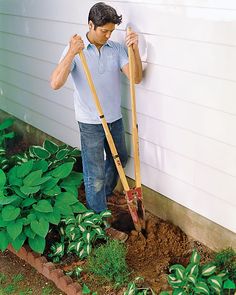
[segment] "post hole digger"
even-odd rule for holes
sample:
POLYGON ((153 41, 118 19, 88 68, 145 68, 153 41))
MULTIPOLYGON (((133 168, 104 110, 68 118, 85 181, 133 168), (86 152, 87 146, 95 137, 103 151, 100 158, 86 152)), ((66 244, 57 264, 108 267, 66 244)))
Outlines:
MULTIPOLYGON (((130 188, 123 168, 114 143, 111 133, 108 126, 96 91, 89 68, 88 67, 84 53, 81 50, 79 54, 81 61, 86 77, 88 83, 102 124, 108 144, 110 148, 115 164, 123 186, 128 207, 136 230, 140 232, 145 229, 145 212, 143 204, 140 171, 139 149, 138 140, 138 129, 136 113, 135 85, 134 76, 134 54, 133 50, 131 46, 128 47, 129 63, 130 92, 131 97, 132 115, 132 138, 134 150, 134 158, 135 180, 135 188, 130 188)), ((132 30, 129 27, 128 30, 132 30)))

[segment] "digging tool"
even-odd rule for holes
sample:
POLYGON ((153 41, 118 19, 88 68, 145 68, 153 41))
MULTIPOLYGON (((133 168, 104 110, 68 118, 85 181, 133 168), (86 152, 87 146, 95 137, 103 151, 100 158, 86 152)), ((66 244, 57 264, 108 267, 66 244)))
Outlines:
POLYGON ((132 83, 130 78, 132 104, 132 118, 135 114, 135 118, 133 118, 133 130, 136 134, 133 134, 133 139, 135 154, 135 170, 136 188, 130 189, 128 182, 117 151, 111 134, 106 121, 96 90, 83 51, 80 51, 79 56, 91 91, 105 134, 106 138, 110 148, 114 161, 123 186, 128 207, 136 230, 140 233, 142 229, 145 229, 145 218, 144 209, 142 201, 142 194, 140 174, 140 166, 138 148, 138 139, 136 117, 136 111, 133 107, 135 108, 135 100, 134 79, 134 75, 133 71, 134 67, 134 59, 133 52, 132 48, 129 48, 130 77, 132 76, 132 83))

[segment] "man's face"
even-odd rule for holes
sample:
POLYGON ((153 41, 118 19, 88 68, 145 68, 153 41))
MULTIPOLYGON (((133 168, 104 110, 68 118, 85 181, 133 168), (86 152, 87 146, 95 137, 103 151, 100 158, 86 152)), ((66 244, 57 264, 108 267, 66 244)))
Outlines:
POLYGON ((108 23, 103 26, 98 26, 94 31, 94 25, 91 21, 90 25, 91 27, 90 32, 92 35, 94 42, 99 45, 104 45, 111 36, 111 35, 115 28, 115 24, 113 23, 108 23))

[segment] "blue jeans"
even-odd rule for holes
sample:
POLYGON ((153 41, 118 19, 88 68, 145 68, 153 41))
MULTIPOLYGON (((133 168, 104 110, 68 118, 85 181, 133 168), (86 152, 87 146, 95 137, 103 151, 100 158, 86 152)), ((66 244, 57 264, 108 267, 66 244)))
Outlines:
MULTIPOLYGON (((78 122, 79 124, 81 139, 81 150, 83 167, 83 171, 87 206, 91 209, 98 213, 107 209, 107 196, 111 195, 118 181, 118 174, 103 128, 102 124, 90 124, 78 122)), ((127 164, 128 156, 126 148, 124 131, 122 119, 107 124, 111 133, 119 156, 123 167, 127 164)))

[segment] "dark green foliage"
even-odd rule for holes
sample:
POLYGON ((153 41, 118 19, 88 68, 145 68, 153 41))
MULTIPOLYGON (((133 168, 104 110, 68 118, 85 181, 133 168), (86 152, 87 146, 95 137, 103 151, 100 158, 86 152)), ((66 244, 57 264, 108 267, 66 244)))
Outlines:
POLYGON ((12 127, 14 120, 10 118, 6 118, 0 125, 0 169, 7 171, 9 168, 9 160, 6 155, 6 146, 7 140, 12 139, 15 135, 15 133, 11 131, 8 131, 8 127, 12 127))
MULTIPOLYGON (((68 216, 73 216, 78 213, 82 213, 87 210, 85 206, 78 201, 78 189, 82 180, 82 174, 73 171, 74 160, 66 158, 60 157, 54 162, 50 161, 45 155, 49 156, 50 152, 55 152, 59 150, 59 147, 51 141, 45 141, 44 148, 37 147, 34 151, 36 156, 29 159, 25 158, 6 173, 0 168, 0 250, 4 251, 7 247, 10 243, 17 252, 27 239, 30 247, 36 252, 43 253, 45 246, 45 239, 50 229, 51 225, 57 225, 68 216)), ((72 150, 70 155, 77 154, 77 150, 72 150)))
POLYGON ((227 273, 229 278, 230 279, 236 282, 236 252, 234 249, 230 248, 226 248, 216 253, 214 259, 214 263, 219 271, 227 273))
MULTIPOLYGON (((172 287, 173 291, 173 295, 192 295, 196 294, 217 295, 223 295, 225 290, 229 291, 235 289, 235 285, 233 281, 229 279, 228 274, 217 269, 214 261, 204 265, 200 265, 200 256, 196 250, 194 250, 190 259, 190 262, 186 268, 179 264, 173 265, 169 268, 171 273, 168 277, 168 284, 172 287)), ((170 294, 167 292, 163 292, 159 295, 165 295, 170 294)))
POLYGON ((118 287, 128 282, 129 273, 127 264, 125 259, 126 257, 126 250, 125 245, 115 240, 111 240, 106 244, 102 245, 94 250, 94 252, 88 258, 88 271, 98 276, 102 281, 106 280, 109 281, 118 287))
POLYGON ((53 257, 53 262, 59 262, 65 253, 75 253, 80 259, 84 259, 91 253, 94 242, 98 239, 106 239, 105 229, 106 223, 105 219, 111 216, 111 213, 108 211, 104 211, 97 215, 94 211, 86 209, 84 212, 79 213, 75 216, 68 216, 67 218, 63 219, 59 226, 61 238, 61 242, 56 244, 52 245, 51 250, 49 257, 53 257))

